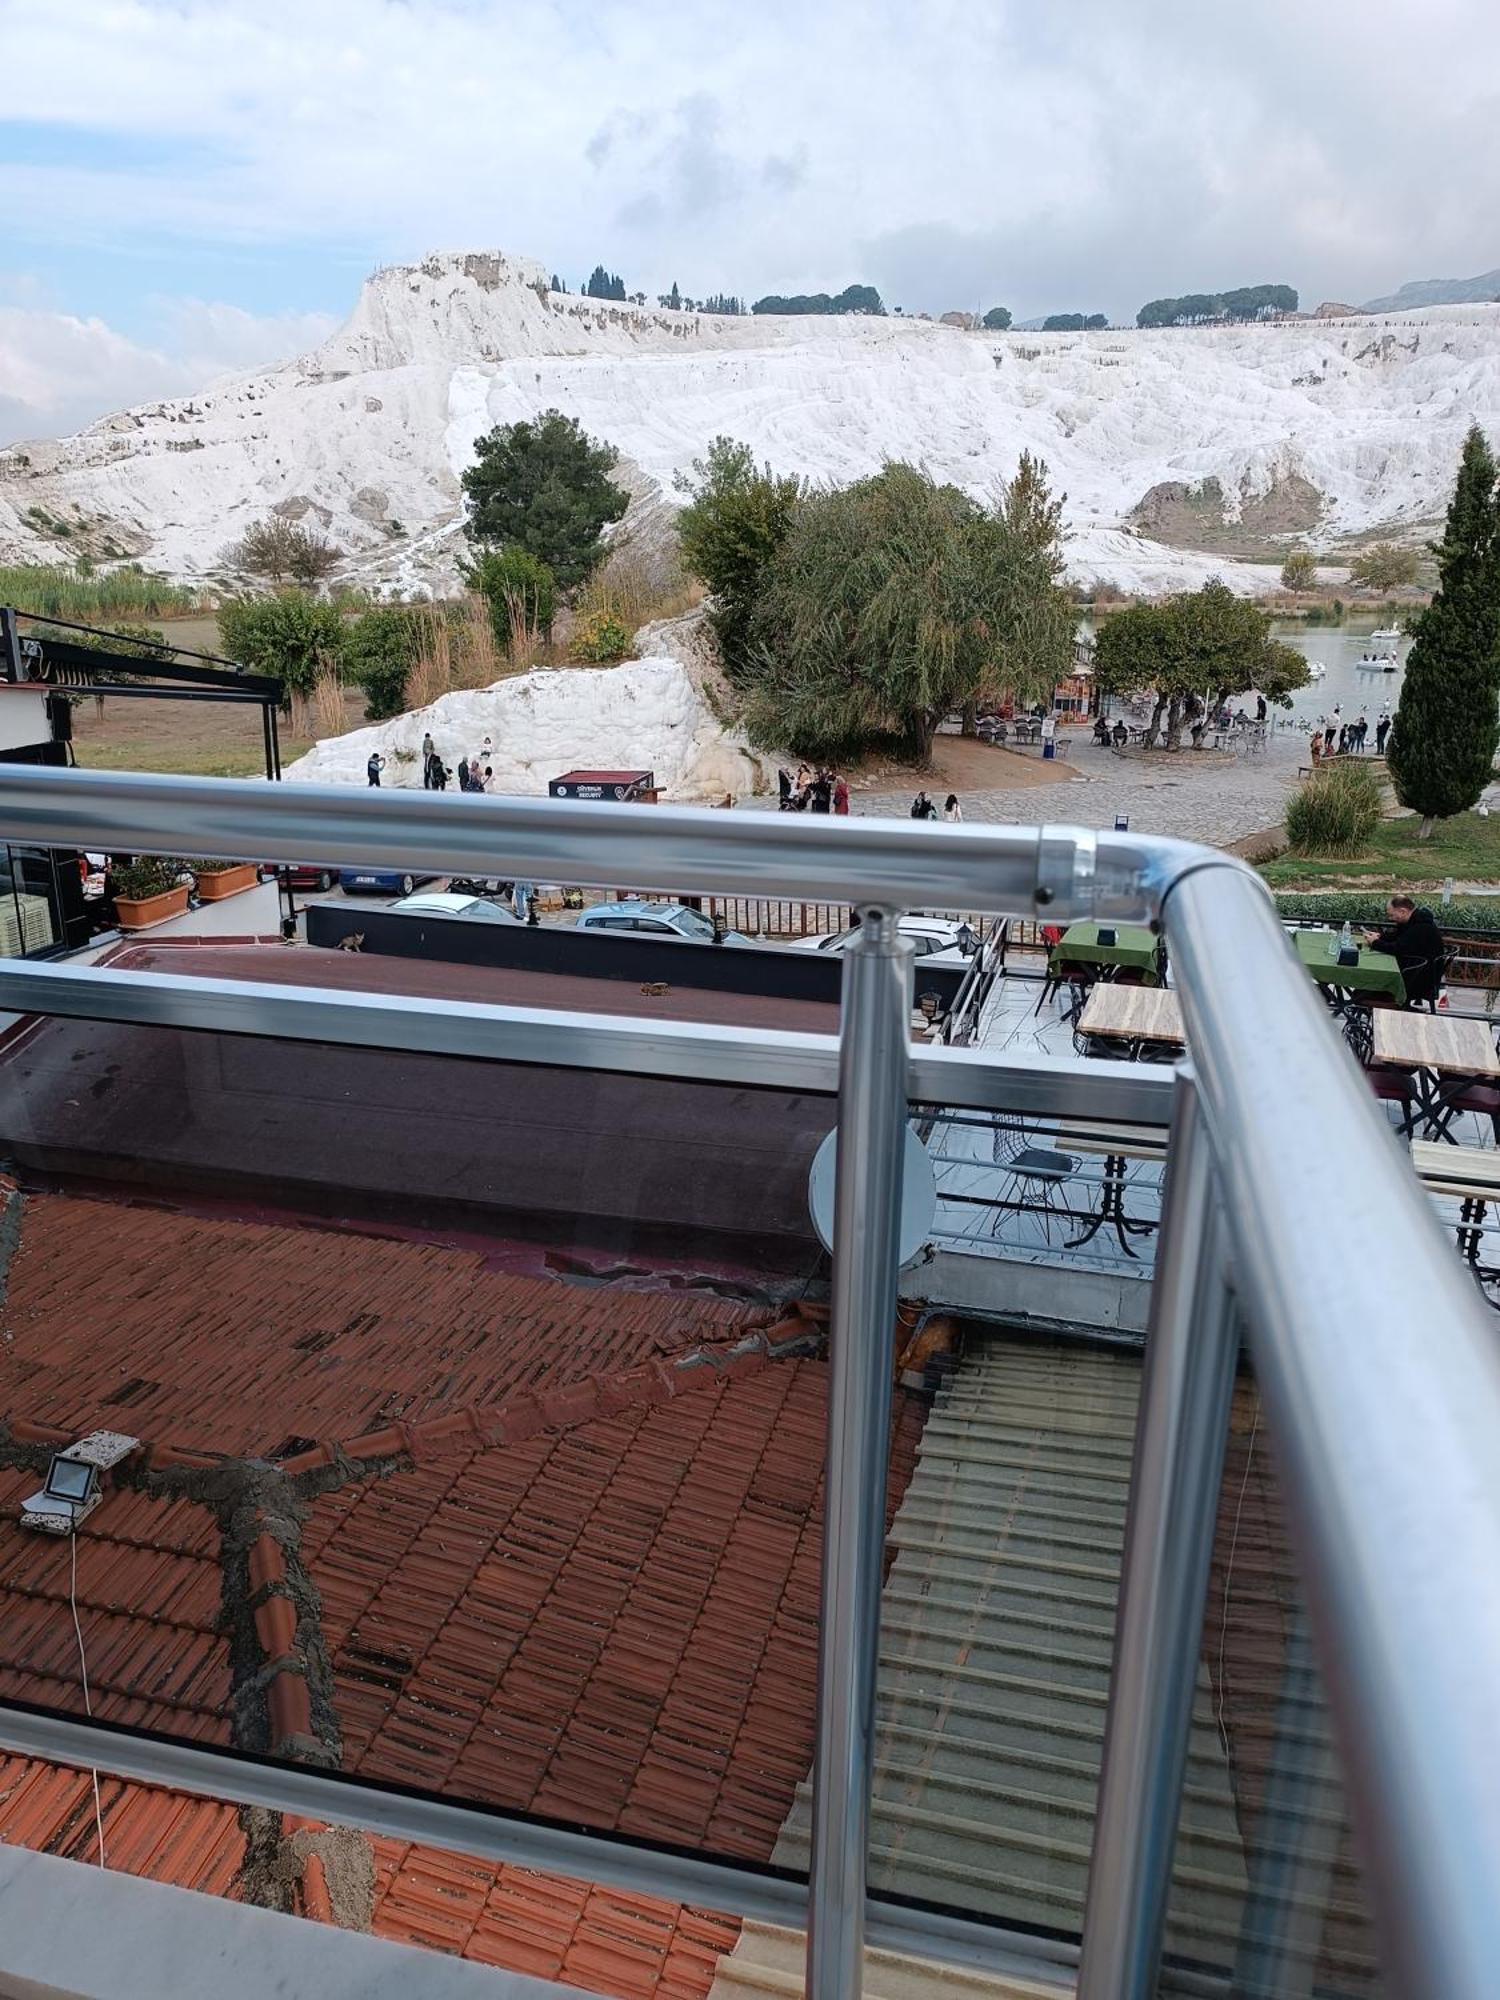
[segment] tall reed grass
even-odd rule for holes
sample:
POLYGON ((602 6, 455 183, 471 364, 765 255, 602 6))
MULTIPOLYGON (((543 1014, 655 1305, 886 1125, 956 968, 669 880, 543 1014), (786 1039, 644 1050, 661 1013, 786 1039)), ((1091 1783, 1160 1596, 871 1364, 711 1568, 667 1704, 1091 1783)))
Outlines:
POLYGON ((205 607, 207 601, 200 592, 172 583, 133 564, 97 574, 83 574, 65 565, 14 564, 0 566, 0 604, 37 615, 86 621, 96 617, 161 616, 176 612, 185 614, 205 607))
POLYGON ((1362 764, 1342 758, 1322 768, 1289 800, 1285 815, 1285 826, 1291 851, 1301 856, 1353 857, 1366 851, 1383 811, 1383 794, 1376 776, 1362 764))

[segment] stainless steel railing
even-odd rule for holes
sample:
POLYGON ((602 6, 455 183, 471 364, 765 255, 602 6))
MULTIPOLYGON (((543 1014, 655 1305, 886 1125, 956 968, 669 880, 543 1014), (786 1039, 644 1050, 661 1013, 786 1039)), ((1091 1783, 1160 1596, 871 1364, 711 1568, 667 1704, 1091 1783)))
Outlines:
MULTIPOLYGON (((848 961, 840 1040, 680 1027, 35 965, 0 967, 0 1007, 598 1066, 838 1089, 842 1155, 838 1180, 814 1858, 809 1890, 812 1990, 823 2000, 859 1993, 863 1931, 975 1960, 987 1951, 979 1927, 908 1914, 863 1893, 885 1436, 867 1370, 895 1310, 891 1217, 898 1130, 910 1100, 1160 1121, 1166 1091, 1180 1098, 1147 1357, 1079 1992, 1095 2000, 1153 1991, 1212 1516, 1237 1306, 1282 1451, 1294 1529, 1397 1988, 1481 2000, 1500 1961, 1500 1714, 1500 1368, 1491 1328, 1292 953, 1259 882, 1229 857, 1178 843, 1065 828, 1003 829, 776 817, 14 769, 0 771, 0 838, 125 850, 513 871, 541 879, 851 901, 870 914, 848 961), (891 918, 917 904, 1062 920, 1094 916, 1161 922, 1171 947, 1195 1068, 1179 1078, 1106 1064, 1004 1063, 970 1051, 911 1049, 904 1031, 910 979, 891 918)), ((421 1805, 312 1773, 254 1765, 257 1797, 360 1824, 423 1825, 423 1835, 495 1852, 499 1817, 421 1805)), ((199 1751, 132 1741, 112 1754, 113 1732, 0 1709, 0 1743, 188 1784, 199 1751)), ((800 1909, 800 1890, 757 1874, 656 1852, 648 1863, 655 1890, 760 1913, 800 1909)), ((544 1864, 637 1883, 639 1850, 547 1830, 544 1864)), ((234 1792, 217 1759, 207 1789, 234 1792)))

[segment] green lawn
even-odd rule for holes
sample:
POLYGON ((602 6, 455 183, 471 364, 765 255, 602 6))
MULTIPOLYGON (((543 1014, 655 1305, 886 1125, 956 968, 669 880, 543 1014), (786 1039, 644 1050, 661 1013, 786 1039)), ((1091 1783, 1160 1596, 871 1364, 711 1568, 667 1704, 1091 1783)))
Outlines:
POLYGON ((1467 813, 1436 823, 1428 841, 1418 840, 1419 819, 1412 815, 1380 822, 1366 855, 1333 859, 1300 857, 1288 854, 1261 865, 1260 872, 1273 889, 1329 889, 1344 887, 1434 888, 1446 881, 1500 884, 1500 816, 1483 818, 1467 813))

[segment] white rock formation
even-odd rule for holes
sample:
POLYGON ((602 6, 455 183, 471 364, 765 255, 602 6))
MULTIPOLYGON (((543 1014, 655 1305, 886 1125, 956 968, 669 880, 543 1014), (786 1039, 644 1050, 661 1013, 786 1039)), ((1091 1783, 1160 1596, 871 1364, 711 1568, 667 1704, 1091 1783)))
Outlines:
POLYGON ((1213 533, 1196 543, 1179 507, 1171 545, 1136 532, 1129 517, 1148 492, 1218 482, 1221 520, 1256 541, 1299 524, 1277 497, 1297 493, 1317 517, 1313 544, 1368 528, 1411 528, 1442 513, 1469 422, 1500 434, 1500 306, 1447 306, 1387 319, 1180 330, 994 335, 901 318, 718 318, 549 294, 541 265, 492 253, 438 256, 370 278, 347 325, 311 355, 188 398, 117 414, 68 439, 0 451, 0 559, 51 560, 114 550, 186 578, 214 576, 225 544, 273 509, 317 524, 348 551, 351 578, 401 591, 448 584, 459 544, 460 475, 482 430, 557 405, 621 450, 636 489, 672 497, 672 480, 718 432, 741 438, 782 471, 844 481, 904 456, 982 496, 1011 474, 1023 447, 1043 456, 1067 498, 1072 573, 1151 591, 1186 586, 1222 571, 1240 589, 1266 588, 1277 572, 1227 562, 1213 533))
POLYGON ((573 768, 650 769, 668 800, 718 802, 726 792, 739 796, 766 788, 766 775, 741 738, 721 725, 687 669, 676 659, 659 655, 607 668, 542 669, 496 682, 485 689, 451 692, 424 708, 322 741, 283 773, 288 781, 365 784, 368 758, 377 751, 388 760, 382 784, 421 788, 421 743, 428 732, 450 772, 490 741, 494 792, 545 796, 548 781, 573 768))

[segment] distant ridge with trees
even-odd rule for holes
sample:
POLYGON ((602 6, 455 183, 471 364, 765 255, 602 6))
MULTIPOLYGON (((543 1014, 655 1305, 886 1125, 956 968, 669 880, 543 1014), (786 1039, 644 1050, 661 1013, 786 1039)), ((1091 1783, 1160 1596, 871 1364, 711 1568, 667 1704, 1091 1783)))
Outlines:
POLYGON ((1052 314, 1042 321, 1041 330, 1047 332, 1069 332, 1087 330, 1104 330, 1109 324, 1107 315, 1103 313, 1082 314, 1075 312, 1052 314))
POLYGON ((852 284, 835 297, 825 293, 807 295, 766 295, 752 304, 751 313, 758 315, 835 315, 854 314, 884 316, 886 310, 876 289, 867 285, 852 284))
POLYGON ((1137 327, 1146 328, 1204 324, 1225 321, 1247 321, 1298 311, 1298 292, 1286 285, 1260 285, 1240 288, 1217 294, 1191 294, 1176 298, 1164 297, 1147 302, 1136 314, 1137 327))

